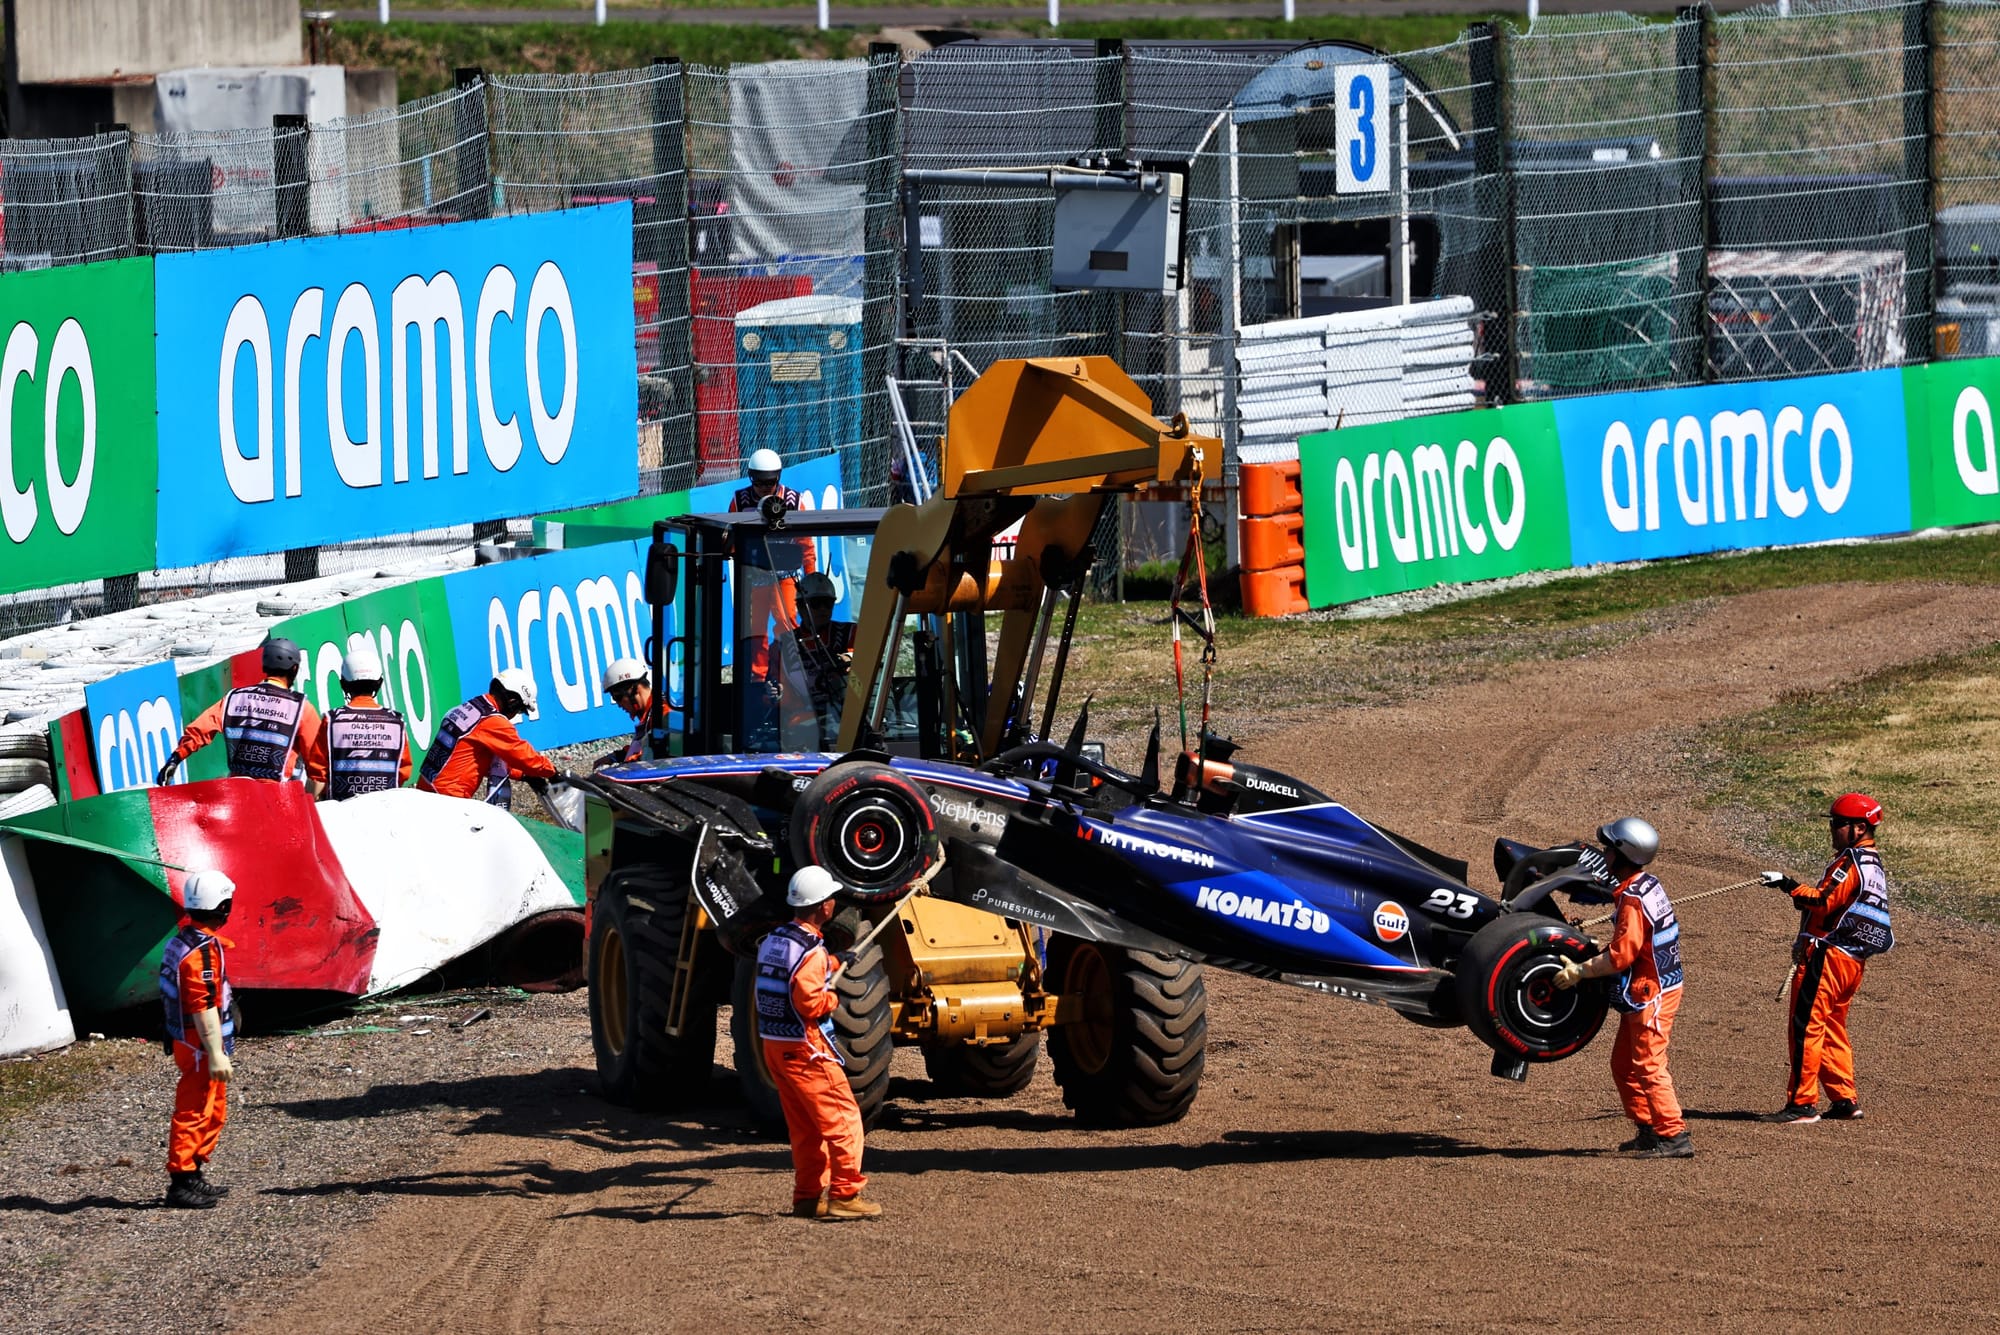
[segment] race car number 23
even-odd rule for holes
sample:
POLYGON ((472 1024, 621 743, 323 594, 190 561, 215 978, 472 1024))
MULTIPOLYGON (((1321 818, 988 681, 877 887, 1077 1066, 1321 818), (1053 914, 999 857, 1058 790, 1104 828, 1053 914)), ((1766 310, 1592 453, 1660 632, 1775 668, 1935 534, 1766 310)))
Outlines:
POLYGON ((1433 913, 1459 919, 1469 919, 1474 915, 1478 901, 1476 896, 1470 893, 1456 892, 1443 888, 1437 888, 1432 891, 1422 908, 1433 913))

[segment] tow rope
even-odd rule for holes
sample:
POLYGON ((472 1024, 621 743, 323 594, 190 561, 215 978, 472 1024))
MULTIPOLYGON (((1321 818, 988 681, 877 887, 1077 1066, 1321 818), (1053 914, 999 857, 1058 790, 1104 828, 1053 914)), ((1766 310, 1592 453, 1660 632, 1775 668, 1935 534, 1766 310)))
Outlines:
POLYGON ((1184 621, 1202 641, 1203 674, 1198 738, 1205 762, 1205 739, 1209 728, 1212 674, 1217 658, 1214 616, 1207 583, 1206 556, 1202 533, 1201 488, 1198 480, 1190 491, 1189 511, 1190 521, 1189 533, 1173 588, 1170 603, 1173 660, 1176 683, 1183 754, 1190 750, 1189 743, 1185 676, 1182 643, 1182 625, 1184 621), (1198 593, 1200 610, 1199 618, 1182 606, 1183 597, 1189 590, 1190 565, 1194 573, 1193 586, 1198 593))
MULTIPOLYGON (((1763 883, 1759 877, 1753 877, 1748 879, 1672 900, 1672 904, 1676 911, 1683 905, 1763 883)), ((1616 916, 1614 911, 1581 922, 1579 926, 1583 928, 1598 926, 1610 921, 1616 916)))

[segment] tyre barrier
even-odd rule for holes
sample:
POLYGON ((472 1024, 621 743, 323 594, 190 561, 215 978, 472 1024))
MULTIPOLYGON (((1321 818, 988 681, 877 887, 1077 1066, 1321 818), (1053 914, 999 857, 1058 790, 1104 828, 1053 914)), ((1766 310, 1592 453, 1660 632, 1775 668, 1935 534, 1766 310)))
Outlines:
POLYGON ((1239 470, 1239 536, 1242 598, 1245 612, 1251 616, 1279 617, 1309 610, 1304 588, 1303 507, 1299 462, 1291 461, 1242 465, 1239 470))

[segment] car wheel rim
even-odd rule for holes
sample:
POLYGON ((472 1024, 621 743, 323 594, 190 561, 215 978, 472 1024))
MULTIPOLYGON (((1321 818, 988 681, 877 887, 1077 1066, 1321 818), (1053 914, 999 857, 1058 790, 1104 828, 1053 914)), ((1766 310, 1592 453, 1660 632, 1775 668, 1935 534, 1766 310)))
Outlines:
POLYGON ((615 1057, 622 1056, 627 1045, 627 985, 625 969, 625 952, 621 935, 616 928, 607 925, 600 938, 597 950, 597 985, 600 1025, 607 1050, 615 1057))
POLYGON ((910 841, 901 812, 885 800, 871 797, 842 812, 834 832, 841 857, 856 880, 871 883, 883 882, 909 855, 910 841))
POLYGON ((1554 978, 1565 962, 1560 956, 1544 955, 1529 961, 1522 969, 1515 988, 1513 1008, 1516 1020, 1522 1027, 1524 1037, 1551 1038, 1564 1032, 1578 1014, 1581 1000, 1574 989, 1565 990, 1555 987, 1554 978))
POLYGON ((1111 979, 1104 957, 1093 945, 1081 945, 1072 956, 1065 973, 1064 991, 1081 997, 1083 1015, 1068 1026, 1067 1040, 1071 1054, 1084 1074, 1097 1075, 1109 1066, 1113 1039, 1111 979))

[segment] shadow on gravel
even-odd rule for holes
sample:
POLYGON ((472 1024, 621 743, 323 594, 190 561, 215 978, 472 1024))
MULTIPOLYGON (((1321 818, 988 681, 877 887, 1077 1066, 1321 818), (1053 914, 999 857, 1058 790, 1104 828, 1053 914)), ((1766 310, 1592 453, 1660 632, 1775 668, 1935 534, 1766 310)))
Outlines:
MULTIPOLYGON (((964 1149, 869 1146, 870 1163, 887 1172, 914 1174, 936 1171, 1024 1174, 1063 1172, 1097 1173, 1171 1168, 1185 1170, 1310 1160, 1378 1161, 1411 1158, 1497 1158, 1600 1157, 1595 1148, 1490 1147, 1430 1133, 1370 1133, 1354 1131, 1284 1132, 1237 1131, 1205 1144, 1103 1144, 964 1149)), ((1074 1129, 1077 1124, 1063 1119, 1035 1119, 1074 1129)))
POLYGON ((131 1201, 102 1196, 87 1196, 68 1201, 51 1201, 29 1195, 11 1195, 0 1198, 0 1211, 34 1212, 55 1215, 67 1215, 86 1210, 130 1211, 164 1209, 162 1199, 157 1197, 139 1201, 131 1201))
POLYGON ((1701 1110, 1690 1108, 1683 1108, 1683 1117, 1689 1120, 1748 1122, 1757 1122, 1761 1120, 1762 1113, 1752 1110, 1701 1110))
MULTIPOLYGON (((687 1171, 691 1168, 753 1168, 779 1172, 790 1171, 789 1147, 705 1155, 693 1160, 626 1159, 595 1169, 563 1169, 541 1160, 517 1160, 480 1170, 447 1171, 264 1189, 262 1196, 297 1197, 392 1195, 450 1198, 483 1197, 589 1197, 610 1191, 684 1188, 676 1202, 713 1183, 713 1177, 687 1171)), ((615 1218, 645 1219, 672 1213, 679 1219, 735 1217, 732 1212, 675 1212, 673 1203, 634 1209, 606 1207, 577 1212, 615 1218)))

